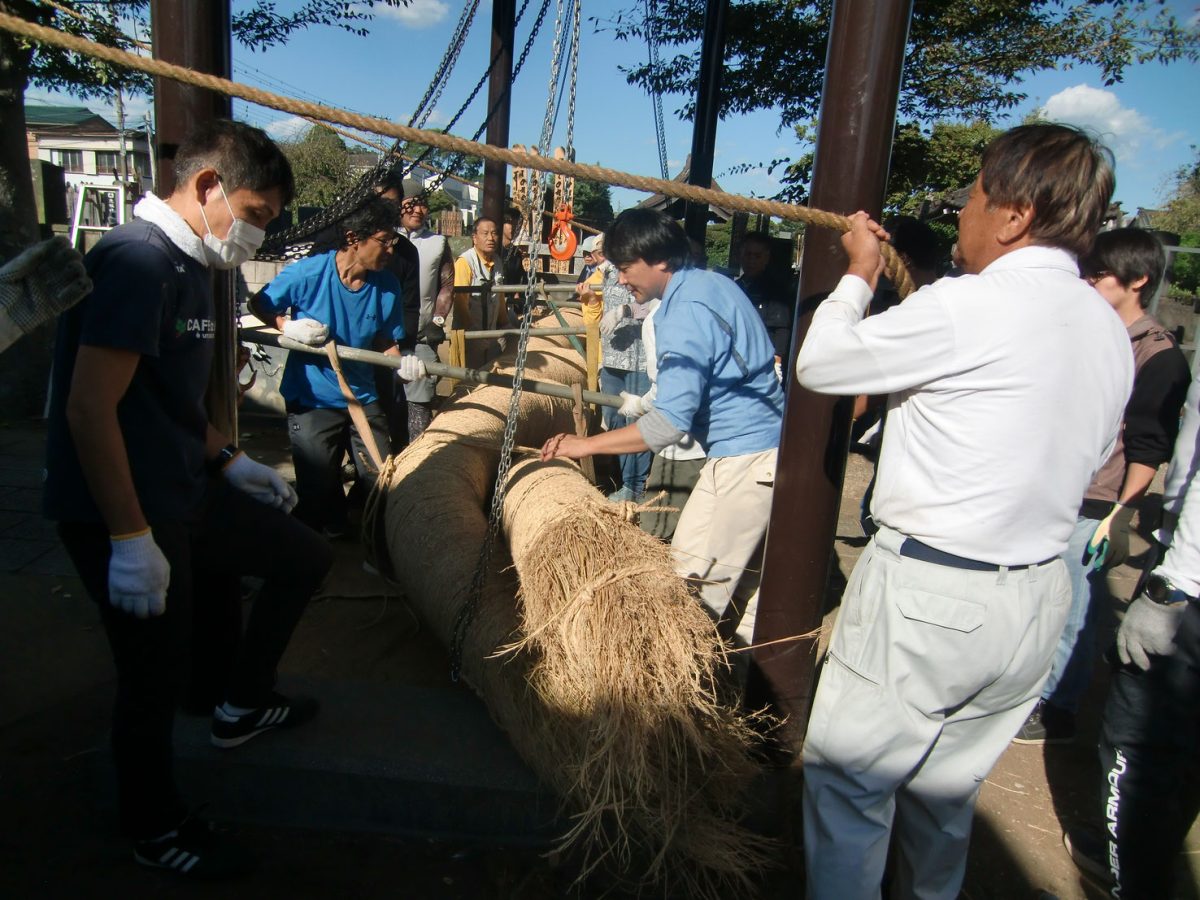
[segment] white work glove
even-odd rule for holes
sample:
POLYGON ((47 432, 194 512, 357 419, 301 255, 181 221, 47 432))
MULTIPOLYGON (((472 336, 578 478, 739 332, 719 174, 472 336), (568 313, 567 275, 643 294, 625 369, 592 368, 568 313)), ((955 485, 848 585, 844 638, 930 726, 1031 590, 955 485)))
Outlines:
POLYGON ((429 377, 424 363, 417 355, 407 354, 400 357, 400 365, 397 371, 397 375, 402 381, 409 383, 422 381, 429 377))
POLYGON ((651 408, 641 395, 621 391, 620 395, 623 401, 621 406, 618 409, 618 414, 631 419, 636 419, 646 414, 651 408))
POLYGON ((602 317, 600 323, 600 330, 602 335, 607 337, 612 335, 625 317, 624 313, 625 307, 622 305, 605 312, 602 317))
POLYGON ((147 527, 145 531, 129 535, 111 537, 111 552, 108 571, 108 592, 111 605, 140 619, 163 615, 170 576, 170 565, 147 527))
POLYGON ((286 319, 283 325, 282 332, 285 337, 310 346, 319 347, 324 346, 330 338, 329 327, 313 319, 286 319))
POLYGON ((31 246, 0 267, 0 350, 7 348, 19 338, 78 302, 92 290, 92 283, 88 277, 81 257, 63 237, 56 237, 31 246))
POLYGON ((297 503, 297 495, 287 481, 272 468, 253 460, 243 452, 239 452, 221 471, 226 480, 234 487, 266 505, 281 509, 284 513, 290 513, 297 503))
POLYGON ((1167 605, 1156 603, 1143 594, 1131 602, 1117 635, 1117 650, 1121 661, 1126 664, 1133 664, 1147 672, 1150 667, 1149 655, 1168 656, 1176 650, 1174 640, 1187 606, 1187 602, 1178 602, 1167 605))

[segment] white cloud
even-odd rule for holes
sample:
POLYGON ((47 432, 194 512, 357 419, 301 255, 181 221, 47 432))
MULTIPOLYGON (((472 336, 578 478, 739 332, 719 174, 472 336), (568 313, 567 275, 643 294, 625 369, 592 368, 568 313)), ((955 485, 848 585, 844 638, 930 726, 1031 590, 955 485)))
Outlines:
POLYGON ((406 5, 390 6, 377 2, 371 9, 378 17, 396 19, 406 27, 414 29, 428 28, 443 21, 449 13, 449 4, 443 0, 410 0, 406 5))
POLYGON ((1139 157, 1150 150, 1162 148, 1178 139, 1178 134, 1168 134, 1155 127, 1148 118, 1135 109, 1124 106, 1113 92, 1080 84, 1063 90, 1048 99, 1042 110, 1046 118, 1086 128, 1094 133, 1111 149, 1118 160, 1136 163, 1139 157))
POLYGON ((267 123, 261 127, 270 135, 277 140, 294 140, 310 128, 312 123, 299 116, 290 116, 267 123))

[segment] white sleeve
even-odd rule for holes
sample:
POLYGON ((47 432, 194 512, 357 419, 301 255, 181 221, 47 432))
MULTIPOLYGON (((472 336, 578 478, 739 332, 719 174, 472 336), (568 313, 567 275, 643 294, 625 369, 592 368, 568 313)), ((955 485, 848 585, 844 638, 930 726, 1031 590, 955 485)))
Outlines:
POLYGON ((1200 498, 1195 491, 1188 490, 1181 499, 1178 521, 1171 538, 1171 543, 1162 562, 1155 570, 1192 597, 1200 596, 1200 498))
POLYGON ((834 395, 883 394, 911 388, 951 372, 955 345, 953 324, 940 292, 928 286, 882 314, 863 318, 872 297, 870 286, 858 276, 846 274, 830 296, 818 306, 796 361, 796 376, 801 385, 815 392, 834 395))
POLYGON ((1200 371, 1198 371, 1191 384, 1184 404, 1182 420, 1165 480, 1163 494, 1163 521, 1158 536, 1162 543, 1169 545, 1174 524, 1180 513, 1184 498, 1200 466, 1200 396, 1200 371))

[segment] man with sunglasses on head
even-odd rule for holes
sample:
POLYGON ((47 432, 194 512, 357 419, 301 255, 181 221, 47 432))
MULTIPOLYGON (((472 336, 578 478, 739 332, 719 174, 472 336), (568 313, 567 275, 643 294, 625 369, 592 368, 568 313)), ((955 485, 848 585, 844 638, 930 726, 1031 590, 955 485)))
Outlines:
MULTIPOLYGON (((398 233, 415 247, 418 257, 418 292, 415 317, 410 314, 406 316, 406 328, 409 332, 414 354, 424 362, 437 362, 437 349, 446 339, 445 325, 453 307, 454 261, 447 238, 428 229, 429 199, 423 184, 413 178, 404 181, 405 200, 401 203, 398 233)), ((422 381, 406 384, 404 388, 408 407, 408 439, 413 442, 430 424, 437 379, 429 378, 422 381)), ((415 306, 406 296, 406 312, 415 306)))
MULTIPOLYGON (((375 196, 342 221, 341 248, 291 264, 251 300, 251 308, 264 323, 281 331, 284 336, 314 347, 323 347, 331 340, 341 345, 402 356, 398 344, 405 336, 401 287, 395 276, 386 270, 396 245, 402 238, 395 231, 400 216, 397 205, 375 196)), ((289 355, 279 389, 286 403, 299 499, 296 515, 308 525, 332 535, 344 534, 347 527, 341 472, 342 455, 348 441, 360 484, 369 489, 377 475, 368 441, 373 441, 379 457, 386 456, 390 438, 371 363, 344 361, 340 363, 345 386, 329 359, 298 353, 289 355), (352 424, 351 403, 361 407, 366 424, 365 434, 352 424)), ((404 355, 396 375, 407 383, 426 378, 424 365, 415 355, 404 355)))
POLYGON ((1191 379, 1187 360, 1171 334, 1147 311, 1166 269, 1166 253, 1153 233, 1132 227, 1100 233, 1090 251, 1079 259, 1082 275, 1119 315, 1131 341, 1134 363, 1133 387, 1115 449, 1086 490, 1064 558, 1072 584, 1072 605, 1057 646, 1052 667, 1040 699, 1013 741, 1024 744, 1059 744, 1074 741, 1077 706, 1090 684, 1094 654, 1095 620, 1112 598, 1107 582, 1108 572, 1128 556, 1129 526, 1135 508, 1148 489, 1159 467, 1169 461, 1179 427, 1180 411, 1191 379))

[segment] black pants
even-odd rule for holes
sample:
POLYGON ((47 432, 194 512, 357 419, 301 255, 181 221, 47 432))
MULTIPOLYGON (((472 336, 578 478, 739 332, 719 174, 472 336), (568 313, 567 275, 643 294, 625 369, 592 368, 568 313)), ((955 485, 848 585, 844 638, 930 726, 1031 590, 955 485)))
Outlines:
POLYGON ((59 534, 89 595, 97 602, 116 666, 117 687, 112 736, 122 831, 135 840, 157 836, 173 828, 187 813, 174 784, 172 738, 175 710, 190 677, 206 680, 202 688, 214 704, 223 700, 242 707, 262 706, 273 690, 276 666, 309 599, 332 566, 332 554, 325 540, 290 516, 255 500, 214 478, 198 522, 154 525, 154 539, 172 566, 164 614, 143 621, 110 605, 106 588, 111 543, 106 528, 98 524, 60 523, 59 534), (243 573, 266 579, 241 632, 241 597, 236 578, 243 573))
POLYGON ((1197 809, 1182 787, 1193 772, 1200 744, 1200 604, 1189 603, 1176 638, 1176 650, 1171 656, 1152 656, 1150 671, 1123 665, 1115 672, 1103 715, 1100 743, 1101 768, 1104 779, 1100 814, 1112 870, 1121 888, 1119 895, 1124 900, 1155 900, 1171 896, 1171 873, 1197 809))
MULTIPOLYGON (((374 483, 377 475, 365 446, 346 409, 312 408, 288 404, 288 421, 299 502, 294 514, 303 522, 318 531, 326 527, 341 532, 346 531, 346 504, 341 471, 343 455, 348 447, 356 468, 359 485, 369 489, 374 483)), ((387 455, 390 442, 387 420, 379 403, 364 404, 364 410, 380 454, 387 455)))

